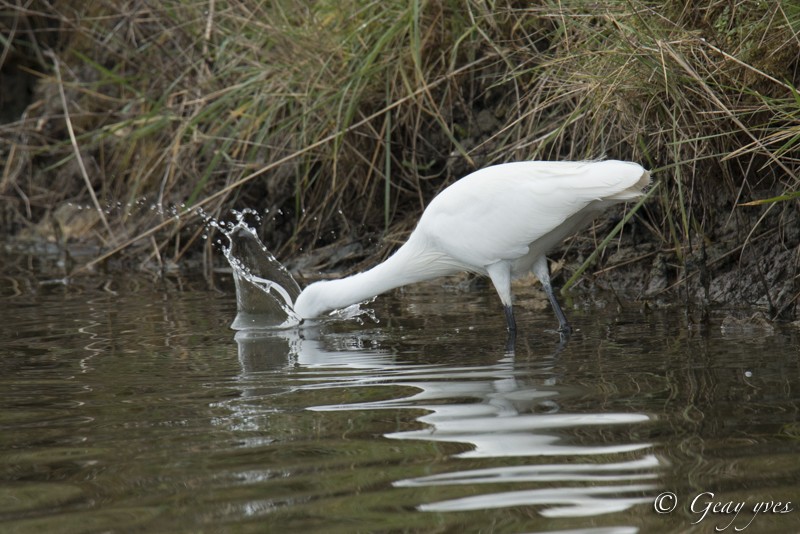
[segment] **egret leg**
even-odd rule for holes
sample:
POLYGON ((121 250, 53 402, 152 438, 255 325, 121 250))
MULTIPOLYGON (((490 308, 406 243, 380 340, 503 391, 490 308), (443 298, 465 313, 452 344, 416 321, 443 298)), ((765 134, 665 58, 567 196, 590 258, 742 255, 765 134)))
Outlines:
POLYGON ((516 333, 516 324, 513 312, 511 296, 511 267, 507 262, 501 261, 487 266, 487 272, 494 285, 503 305, 507 324, 507 329, 509 333, 516 333))
POLYGON ((507 323, 507 330, 511 333, 516 333, 516 324, 515 320, 512 306, 508 305, 509 306, 504 306, 505 315, 507 323))
POLYGON ((558 331, 565 334, 571 333, 572 329, 560 305, 557 300, 551 284, 549 269, 546 257, 542 256, 536 260, 533 266, 533 271, 542 284, 557 318, 559 322, 559 327, 558 331))
POLYGON ((504 349, 506 356, 513 357, 515 356, 516 348, 516 332, 509 331, 507 332, 506 341, 504 349))

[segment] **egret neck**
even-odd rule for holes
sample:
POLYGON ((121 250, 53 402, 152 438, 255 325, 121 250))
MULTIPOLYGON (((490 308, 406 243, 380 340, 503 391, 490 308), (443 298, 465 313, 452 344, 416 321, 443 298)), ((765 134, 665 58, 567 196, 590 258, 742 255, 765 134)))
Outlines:
POLYGON ((395 288, 429 279, 458 273, 466 269, 444 255, 430 248, 424 235, 416 234, 391 256, 387 260, 364 272, 340 279, 320 281, 311 284, 300 295, 294 305, 295 312, 303 319, 313 318, 332 310, 341 309, 366 300, 395 288))

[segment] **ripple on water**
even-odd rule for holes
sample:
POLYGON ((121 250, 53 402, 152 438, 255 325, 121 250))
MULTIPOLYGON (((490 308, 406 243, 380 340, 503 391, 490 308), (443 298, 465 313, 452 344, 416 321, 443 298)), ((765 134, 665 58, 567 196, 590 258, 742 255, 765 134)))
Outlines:
MULTIPOLYGON (((653 512, 652 497, 669 489, 684 498, 706 490, 728 499, 791 499, 799 483, 797 335, 790 331, 759 338, 721 336, 718 328, 702 332, 687 326, 682 311, 645 314, 604 310, 572 314, 580 329, 566 346, 558 346, 550 312, 523 311, 518 319, 521 332, 514 357, 506 353, 501 314, 486 314, 497 302, 492 290, 442 293, 441 287, 410 289, 374 302, 380 324, 347 321, 280 333, 234 333, 227 328, 236 311, 232 297, 201 291, 126 291, 123 282, 115 295, 54 290, 17 309, 14 300, 3 302, 10 311, 0 326, 0 497, 0 530, 16 532, 151 531, 272 531, 347 532, 360 531, 635 532, 683 532, 691 527, 687 512, 664 517, 653 512)), ((756 517, 752 531, 796 531, 796 516, 756 517)))

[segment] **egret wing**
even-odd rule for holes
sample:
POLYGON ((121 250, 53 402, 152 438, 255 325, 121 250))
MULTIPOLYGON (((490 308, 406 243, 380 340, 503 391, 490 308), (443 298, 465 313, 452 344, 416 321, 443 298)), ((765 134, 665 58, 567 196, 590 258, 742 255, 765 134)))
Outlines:
POLYGON ((419 223, 418 230, 427 233, 429 237, 442 251, 468 266, 484 267, 500 260, 516 260, 526 255, 540 239, 548 242, 538 244, 548 248, 567 235, 585 218, 581 214, 588 210, 599 210, 608 205, 639 196, 649 181, 646 171, 637 164, 615 161, 597 162, 519 162, 488 167, 463 178, 445 190, 432 201, 419 223))

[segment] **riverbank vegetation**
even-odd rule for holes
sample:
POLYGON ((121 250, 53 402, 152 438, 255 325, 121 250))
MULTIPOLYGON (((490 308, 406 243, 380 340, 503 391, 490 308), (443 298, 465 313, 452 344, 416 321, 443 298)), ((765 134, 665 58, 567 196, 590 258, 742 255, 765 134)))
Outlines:
MULTIPOLYGON (((590 271, 619 287, 635 287, 648 296, 679 290, 688 300, 762 303, 775 316, 793 314, 800 290, 798 201, 800 157, 800 4, 751 0, 681 2, 556 0, 539 2, 428 0, 260 1, 46 1, 0 3, 3 122, 0 126, 0 216, 7 235, 97 244, 95 259, 134 258, 140 265, 169 265, 210 246, 196 212, 223 218, 231 208, 253 208, 262 213, 262 237, 279 258, 305 258, 296 267, 315 271, 376 254, 375 244, 385 254, 407 235, 426 202, 447 184, 478 167, 510 160, 618 158, 639 161, 652 170, 658 186, 623 234, 590 271)), ((613 220, 569 243, 565 280, 613 226, 613 220)))

